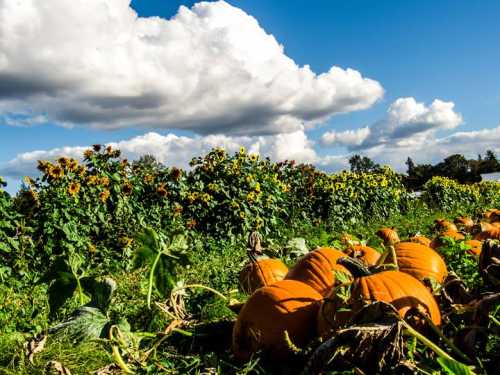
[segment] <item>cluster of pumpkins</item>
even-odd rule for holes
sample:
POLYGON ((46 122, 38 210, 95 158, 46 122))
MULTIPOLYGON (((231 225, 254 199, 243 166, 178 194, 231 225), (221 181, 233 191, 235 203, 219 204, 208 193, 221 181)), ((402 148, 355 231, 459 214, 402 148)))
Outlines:
MULTIPOLYGON (((404 319, 409 310, 417 309, 438 327, 441 323, 440 309, 432 293, 424 283, 424 279, 430 278, 442 284, 448 273, 446 264, 438 252, 443 237, 451 237, 457 240, 463 240, 465 231, 475 233, 474 239, 468 241, 471 253, 478 255, 481 251, 482 241, 489 238, 500 239, 500 210, 488 210, 477 225, 471 218, 459 217, 453 222, 445 220, 436 220, 436 227, 440 232, 434 240, 418 235, 401 242, 395 228, 383 228, 376 233, 388 248, 383 254, 372 248, 345 238, 347 249, 342 251, 329 247, 319 247, 300 258, 290 270, 278 259, 254 257, 259 253, 260 245, 258 238, 253 237, 251 256, 252 261, 247 264, 240 273, 240 287, 251 296, 241 309, 233 329, 232 350, 237 359, 245 361, 258 351, 266 352, 274 358, 287 359, 297 347, 305 347, 315 337, 330 338, 338 328, 345 326, 368 303, 378 301, 390 303, 404 319), (338 294, 339 279, 348 280, 350 291, 347 295, 338 294), (390 258, 397 270, 385 268, 390 258)), ((496 245, 493 251, 500 252, 496 245)))

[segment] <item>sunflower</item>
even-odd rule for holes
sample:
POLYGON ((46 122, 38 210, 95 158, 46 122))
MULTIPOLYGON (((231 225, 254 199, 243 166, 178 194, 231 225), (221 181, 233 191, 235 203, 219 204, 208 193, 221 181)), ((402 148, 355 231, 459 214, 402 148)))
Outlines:
POLYGON ((38 160, 38 164, 37 169, 42 172, 45 173, 47 173, 49 168, 51 165, 52 164, 48 161, 44 160, 38 160))
POLYGON ((77 195, 79 193, 80 189, 80 184, 75 182, 72 182, 68 187, 68 193, 73 196, 77 195))
POLYGON ((121 160, 120 164, 120 168, 123 169, 124 169, 128 166, 129 162, 128 164, 128 159, 125 159, 121 160))
POLYGON ((93 151, 92 149, 88 149, 83 152, 83 155, 86 160, 90 159, 93 155, 93 151))
POLYGON ((177 204, 176 204, 174 208, 174 216, 179 216, 183 211, 183 207, 181 205, 177 204))
POLYGON ((246 216, 244 211, 240 211, 239 213, 239 217, 242 219, 246 218, 244 217, 246 216))
POLYGON ((100 144, 96 144, 92 146, 94 151, 96 152, 100 152, 101 148, 101 145, 100 144))
POLYGON ((259 182, 257 182, 254 189, 255 189, 255 192, 260 193, 261 191, 261 186, 259 182))
POLYGON ((86 172, 86 171, 85 167, 81 166, 79 166, 77 171, 76 172, 80 178, 83 178, 85 176, 86 172))
POLYGON ((71 160, 70 158, 67 164, 67 167, 69 171, 75 171, 78 167, 78 162, 77 160, 72 158, 71 160))
POLYGON ((24 183, 29 186, 33 186, 35 183, 35 182, 32 178, 28 176, 24 176, 23 179, 24 183))
POLYGON ((98 177, 94 175, 91 175, 86 178, 86 180, 88 185, 96 185, 98 182, 98 177))
POLYGON ((64 175, 64 171, 62 167, 57 165, 50 165, 48 171, 49 176, 55 179, 62 178, 64 175))
POLYGON ((106 153, 111 154, 112 150, 112 146, 110 145, 109 144, 106 148, 106 153))
POLYGON ((171 176, 173 180, 178 181, 182 174, 182 171, 179 169, 175 167, 171 169, 171 176))
POLYGON ((165 198, 166 197, 168 193, 164 183, 162 183, 158 186, 157 191, 157 193, 163 198, 165 198))
POLYGON ((100 186, 101 185, 105 187, 109 186, 110 182, 110 179, 108 177, 104 176, 99 179, 100 186))
POLYGON ((133 187, 131 183, 129 182, 127 182, 123 184, 122 188, 122 192, 126 195, 130 195, 132 193, 133 189, 133 187))
POLYGON ((148 174, 146 175, 145 175, 143 179, 144 183, 149 184, 153 182, 154 178, 154 176, 149 174, 148 174))
POLYGON ((99 198, 102 202, 106 202, 110 195, 110 191, 109 190, 105 190, 103 191, 99 194, 99 198))
POLYGON ((239 154, 241 155, 245 155, 246 151, 245 147, 241 146, 239 150, 239 154))
POLYGON ((70 160, 66 157, 59 157, 57 160, 58 164, 62 167, 64 167, 68 165, 69 161, 70 160))
POLYGON ((257 161, 259 157, 258 154, 254 154, 256 153, 252 154, 251 153, 250 157, 249 157, 252 162, 253 162, 257 161))
POLYGON ((193 218, 189 219, 186 223, 186 225, 188 229, 192 229, 197 225, 197 221, 193 218))

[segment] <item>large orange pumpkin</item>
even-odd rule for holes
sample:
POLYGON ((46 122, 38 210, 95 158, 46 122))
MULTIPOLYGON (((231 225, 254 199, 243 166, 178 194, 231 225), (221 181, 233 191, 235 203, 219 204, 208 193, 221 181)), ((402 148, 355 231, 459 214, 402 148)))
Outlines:
MULTIPOLYGON (((441 316, 439 308, 434 298, 428 289, 419 281, 411 275, 397 271, 385 271, 374 274, 369 274, 366 269, 361 273, 353 269, 349 269, 356 277, 351 287, 349 300, 345 301, 337 295, 334 288, 331 293, 322 303, 318 315, 317 327, 319 336, 326 338, 331 335, 331 331, 347 324, 355 314, 361 310, 368 303, 378 301, 386 302, 392 304, 404 319, 410 309, 415 308, 428 315, 435 325, 441 325, 441 316)), ((342 259, 341 263, 347 267, 350 266, 342 259)))
POLYGON ((395 229, 393 228, 389 228, 385 227, 380 229, 376 232, 376 235, 382 239, 386 245, 391 245, 399 242, 400 240, 398 235, 395 229))
POLYGON ((361 245, 350 245, 344 252, 351 257, 356 258, 360 260, 367 266, 372 266, 376 265, 382 254, 375 249, 367 246, 361 245))
POLYGON ((287 266, 279 259, 265 258, 267 259, 259 259, 253 260, 246 264, 239 274, 239 280, 242 291, 246 293, 251 294, 259 288, 270 285, 280 280, 284 279, 288 272, 287 266))
POLYGON ((469 217, 460 216, 460 217, 455 218, 454 222, 456 225, 458 227, 468 232, 471 232, 473 227, 474 227, 474 221, 469 217))
POLYGON ((424 236, 420 235, 416 235, 414 236, 409 238, 408 240, 411 242, 419 243, 425 246, 430 247, 431 243, 431 240, 428 238, 424 236))
POLYGON ((488 239, 500 239, 500 227, 494 227, 490 229, 482 232, 481 232, 474 236, 475 241, 476 240, 480 240, 480 241, 488 239))
POLYGON ((299 259, 295 266, 290 269, 286 277, 288 279, 300 281, 310 286, 323 296, 326 296, 335 283, 336 277, 335 272, 340 271, 338 272, 350 273, 342 266, 337 264, 338 259, 346 256, 344 253, 336 249, 327 247, 322 247, 311 252, 299 259))
POLYGON ((435 222, 435 226, 436 230, 441 231, 447 231, 449 230, 457 232, 459 230, 458 229, 455 224, 445 219, 436 219, 435 222))
POLYGON ((274 358, 284 359, 292 354, 286 340, 285 331, 287 332, 291 342, 300 347, 305 346, 315 335, 316 318, 322 296, 309 286, 298 281, 292 280, 281 280, 272 285, 258 289, 247 301, 240 312, 233 329, 232 351, 238 360, 247 361, 255 351, 263 350, 274 358))
POLYGON ((479 259, 479 270, 483 278, 486 282, 490 283, 495 286, 500 286, 500 242, 493 240, 487 240, 483 245, 481 253, 479 259))
POLYGON ((477 240, 468 240, 464 241, 464 243, 472 248, 466 251, 469 253, 477 256, 478 255, 481 253, 482 243, 484 242, 477 240))
POLYGON ((431 248, 436 249, 444 245, 443 237, 449 237, 455 240, 456 241, 464 240, 465 236, 462 234, 456 231, 450 230, 446 230, 438 235, 436 238, 434 238, 430 245, 431 248))
POLYGON ((442 283, 447 275, 447 268, 445 263, 441 256, 435 251, 429 247, 417 243, 409 242, 401 242, 395 246, 398 266, 401 272, 407 273, 413 276, 419 280, 422 280, 427 277, 433 277, 438 283, 442 283))

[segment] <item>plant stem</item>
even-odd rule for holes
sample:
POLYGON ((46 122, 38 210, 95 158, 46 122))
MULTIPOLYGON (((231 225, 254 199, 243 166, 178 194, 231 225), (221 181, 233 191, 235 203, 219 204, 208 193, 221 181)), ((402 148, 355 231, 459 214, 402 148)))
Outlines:
POLYGON ((151 309, 151 300, 154 278, 154 273, 157 265, 162 254, 162 252, 159 252, 154 261, 151 267, 149 278, 148 292, 147 297, 147 303, 148 309, 151 309))
POLYGON ((426 346, 433 351, 438 355, 449 360, 454 361, 455 361, 455 359, 426 337, 417 331, 406 322, 402 319, 400 319, 400 321, 406 329, 409 334, 419 340, 426 346))
POLYGON ((198 288, 207 290, 213 293, 218 296, 225 301, 229 300, 227 299, 229 298, 225 296, 221 293, 214 289, 201 284, 191 284, 187 285, 181 286, 177 288, 172 292, 176 292, 183 289, 187 289, 198 288))

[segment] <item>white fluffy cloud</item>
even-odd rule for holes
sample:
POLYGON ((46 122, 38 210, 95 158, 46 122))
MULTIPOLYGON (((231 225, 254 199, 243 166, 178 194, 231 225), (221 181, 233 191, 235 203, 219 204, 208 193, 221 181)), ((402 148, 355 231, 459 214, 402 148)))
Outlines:
POLYGON ((334 66, 327 72, 316 75, 308 65, 299 66, 284 53, 284 48, 260 26, 255 18, 223 1, 197 3, 190 9, 182 6, 174 17, 168 20, 157 17, 140 18, 130 6, 130 0, 0 0, 0 122, 13 124, 19 119, 41 116, 46 120, 69 126, 76 124, 108 129, 132 127, 189 129, 201 134, 261 135, 294 132, 338 113, 368 108, 384 94, 379 82, 363 77, 358 71, 334 66))
MULTIPOLYGON (((205 154, 214 147, 223 147, 229 152, 235 152, 242 146, 246 147, 250 153, 258 153, 264 156, 268 156, 275 161, 279 161, 287 159, 299 162, 312 163, 320 160, 314 149, 312 143, 303 131, 269 136, 241 136, 235 137, 220 135, 213 135, 193 137, 179 136, 174 134, 162 135, 152 132, 115 143, 108 144, 121 150, 123 155, 132 160, 146 154, 154 155, 159 161, 167 165, 188 168, 188 163, 193 157, 205 154)), ((89 146, 67 147, 34 151, 20 154, 0 167, 0 175, 12 178, 18 178, 25 175, 36 175, 37 160, 54 160, 60 156, 66 156, 81 159, 84 150, 89 146)), ((323 161, 327 167, 334 163, 333 158, 331 163, 323 161)))
POLYGON ((454 129, 463 122, 461 115, 454 111, 454 102, 446 102, 436 99, 428 106, 418 102, 412 97, 407 98, 400 98, 390 105, 385 118, 376 122, 368 127, 340 132, 331 131, 323 134, 321 140, 322 146, 347 146, 350 151, 365 150, 375 148, 400 146, 401 147, 417 146, 433 137, 436 130, 454 129))

